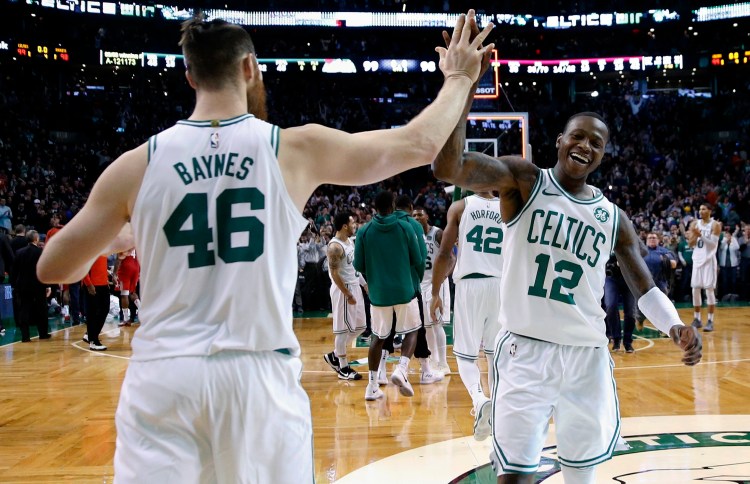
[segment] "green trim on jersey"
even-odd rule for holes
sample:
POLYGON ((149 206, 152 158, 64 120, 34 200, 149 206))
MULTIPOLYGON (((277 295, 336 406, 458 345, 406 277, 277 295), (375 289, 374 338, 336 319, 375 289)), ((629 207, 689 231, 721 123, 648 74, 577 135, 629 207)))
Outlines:
POLYGON ((245 120, 246 119, 255 117, 251 114, 244 114, 242 115, 223 120, 203 120, 198 121, 190 120, 179 120, 176 124, 186 125, 196 127, 207 127, 211 128, 228 126, 245 120), (216 126, 217 121, 218 121, 218 126, 216 126))
POLYGON ((536 181, 533 187, 529 198, 518 214, 511 220, 506 223, 506 227, 510 227, 517 222, 532 203, 539 192, 542 184, 542 179, 544 175, 544 170, 539 170, 538 176, 536 181))
POLYGON ((600 190, 597 195, 597 190, 592 187, 592 191, 594 192, 594 198, 587 200, 582 200, 577 198, 573 196, 563 189, 559 182, 556 179, 554 175, 553 169, 548 169, 549 175, 552 182, 561 192, 563 196, 576 203, 581 204, 588 205, 596 203, 600 201, 604 198, 603 194, 600 190))
POLYGON ((620 211, 616 204, 612 204, 614 208, 613 230, 612 237, 612 253, 614 253, 619 233, 620 211))
POLYGON ((150 164, 151 158, 153 154, 155 154, 157 143, 157 135, 154 135, 148 138, 148 149, 147 164, 150 164))
POLYGON ((280 134, 280 129, 279 127, 274 125, 272 128, 271 133, 271 139, 270 141, 271 145, 275 150, 275 154, 278 159, 279 144, 280 134))

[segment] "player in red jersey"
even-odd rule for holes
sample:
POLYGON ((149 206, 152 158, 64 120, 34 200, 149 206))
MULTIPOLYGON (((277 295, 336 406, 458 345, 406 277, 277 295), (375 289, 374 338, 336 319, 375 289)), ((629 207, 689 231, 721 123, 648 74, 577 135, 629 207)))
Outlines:
POLYGON ((123 316, 119 326, 130 326, 134 320, 135 314, 130 315, 130 300, 134 303, 136 310, 140 308, 140 300, 136 291, 137 285, 140 275, 140 265, 137 259, 135 249, 130 250, 118 253, 115 263, 114 272, 116 278, 115 285, 120 285, 120 305, 123 316))

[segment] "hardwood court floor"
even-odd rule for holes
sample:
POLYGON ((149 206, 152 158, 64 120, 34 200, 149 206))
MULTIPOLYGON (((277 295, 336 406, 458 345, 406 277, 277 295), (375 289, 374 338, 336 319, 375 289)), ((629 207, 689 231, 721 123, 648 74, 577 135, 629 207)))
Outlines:
MULTIPOLYGON (((0 346, 0 483, 44 482, 111 483, 115 436, 114 414, 130 351, 129 341, 135 328, 114 329, 102 340, 110 349, 103 353, 92 353, 80 341, 84 328, 79 326, 56 332, 51 340, 0 346)), ((339 381, 321 356, 332 349, 331 321, 325 318, 295 320, 295 329, 303 347, 304 373, 301 381, 310 395, 313 414, 317 483, 331 482, 380 459, 427 445, 471 435, 473 422, 469 397, 456 373, 435 385, 419 385, 416 371, 409 376, 416 392, 413 398, 402 397, 391 384, 385 390, 387 398, 376 402, 364 402, 366 379, 356 382, 339 381)), ((622 416, 738 414, 750 413, 750 308, 718 308, 716 332, 704 334, 704 362, 692 369, 679 363, 679 352, 668 339, 635 340, 636 354, 613 354, 622 416)), ((351 349, 350 358, 366 358, 366 348, 351 349)), ((690 310, 680 310, 684 321, 692 319, 690 310)), ((448 357, 451 368, 456 371, 455 359, 448 357)), ((383 478, 395 483, 396 474, 383 478)), ((443 483, 458 476, 446 475, 443 483)), ((418 463, 429 466, 429 459, 418 463)), ((479 362, 486 372, 486 362, 479 362)))

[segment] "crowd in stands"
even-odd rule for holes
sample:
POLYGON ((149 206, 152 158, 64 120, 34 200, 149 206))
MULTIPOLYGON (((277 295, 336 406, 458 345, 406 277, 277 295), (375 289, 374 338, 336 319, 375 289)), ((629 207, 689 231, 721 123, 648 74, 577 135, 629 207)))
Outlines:
MULTIPOLYGON (((533 163, 545 168, 555 165, 555 139, 570 114, 586 110, 601 112, 610 126, 611 138, 603 165, 590 180, 628 213, 642 237, 654 230, 663 236, 662 245, 677 251, 684 228, 705 200, 715 207, 714 215, 739 242, 744 224, 750 223, 750 166, 747 155, 750 125, 750 83, 740 77, 726 76, 709 89, 713 98, 681 96, 677 88, 690 86, 689 79, 641 75, 637 81, 616 78, 583 80, 537 77, 537 83, 501 79, 503 91, 496 101, 477 103, 476 110, 529 112, 533 163), (600 94, 594 98, 586 92, 595 90, 600 94)), ((83 205, 94 180, 115 156, 142 143, 151 135, 190 115, 192 95, 180 69, 162 72, 138 68, 110 68, 1 59, 0 64, 0 227, 8 228, 20 223, 45 234, 52 214, 58 214, 65 224, 83 205)), ((441 79, 439 73, 376 74, 342 75, 326 75, 310 72, 280 75, 266 73, 270 120, 282 127, 317 122, 351 132, 400 126, 417 114, 437 92, 441 79)), ((424 207, 435 225, 443 226, 451 197, 425 167, 368 187, 321 187, 311 198, 304 212, 310 223, 300 245, 327 241, 332 231, 330 220, 341 208, 353 212, 361 224, 373 216, 372 199, 380 187, 411 196, 415 205, 424 207)), ((423 37, 428 30, 417 29, 394 36, 345 30, 301 29, 290 38, 280 36, 265 45, 269 31, 254 32, 259 48, 274 55, 303 54, 305 35, 328 36, 330 42, 311 42, 310 55, 334 51, 340 56, 353 49, 369 55, 386 55, 397 42, 399 55, 406 57, 411 47, 425 53, 423 37), (422 38, 413 46, 404 40, 412 35, 422 38)), ((23 22, 13 23, 14 32, 38 30, 51 38, 65 30, 82 44, 127 51, 145 50, 163 36, 174 47, 176 29, 160 31, 146 21, 133 32, 123 23, 94 28, 95 22, 85 22, 72 34, 66 22, 52 22, 64 15, 45 11, 45 16, 24 16, 23 22)), ((516 53, 539 45, 532 36, 502 36, 503 51, 516 53)), ((319 280, 326 282, 324 251, 318 250, 319 280)), ((501 139, 499 154, 517 151, 517 145, 504 144, 516 135, 501 139)), ((309 308, 327 304, 327 292, 310 304, 309 308)), ((480 137, 497 136, 475 126, 473 135, 480 137)), ((350 2, 323 2, 342 11, 350 2)), ((603 40, 608 49, 617 45, 613 39, 603 40)), ((380 2, 372 0, 367 8, 377 10, 380 2)), ((746 268, 738 280, 747 284, 746 268)), ((748 299, 747 291, 733 291, 748 299)), ((281 10, 284 2, 272 2, 281 10)), ((570 34, 565 42, 576 41, 570 34)))

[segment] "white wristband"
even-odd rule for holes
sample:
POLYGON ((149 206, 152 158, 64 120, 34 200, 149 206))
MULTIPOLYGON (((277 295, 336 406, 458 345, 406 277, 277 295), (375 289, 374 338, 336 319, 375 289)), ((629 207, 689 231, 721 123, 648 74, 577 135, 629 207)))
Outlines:
POLYGON ((673 325, 684 325, 680 319, 678 314, 674 306, 667 296, 657 287, 654 287, 638 300, 638 306, 647 319, 655 325, 657 329, 670 336, 670 330, 673 325))

